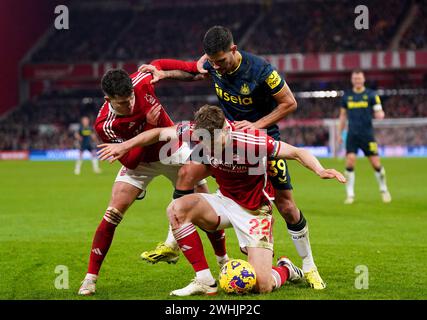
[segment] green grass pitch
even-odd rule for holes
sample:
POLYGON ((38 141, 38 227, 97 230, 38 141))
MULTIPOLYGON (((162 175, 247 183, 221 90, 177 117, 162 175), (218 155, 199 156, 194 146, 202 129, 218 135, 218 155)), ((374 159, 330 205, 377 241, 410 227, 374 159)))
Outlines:
MULTIPOLYGON (((90 163, 84 162, 81 177, 73 174, 74 162, 12 162, 2 161, 0 165, 1 182, 0 187, 0 299, 174 299, 168 295, 171 290, 185 286, 193 278, 193 271, 183 256, 176 265, 159 264, 150 266, 139 259, 141 251, 152 248, 167 235, 167 223, 165 209, 171 198, 173 188, 165 178, 160 177, 153 181, 144 200, 135 202, 116 231, 115 238, 102 268, 95 297, 86 298, 77 296, 77 291, 86 271, 92 237, 108 203, 112 184, 119 166, 102 163, 102 175, 92 173, 90 163), (68 267, 69 289, 55 289, 55 279, 60 275, 54 272, 58 264, 68 267)), ((391 159, 383 159, 393 200, 391 204, 382 204, 374 175, 366 159, 359 159, 356 169, 356 202, 350 206, 344 205, 344 186, 332 181, 323 181, 295 162, 289 162, 296 201, 308 220, 312 247, 319 270, 327 285, 327 289, 319 292, 300 284, 288 284, 279 290, 267 295, 227 296, 222 292, 215 297, 190 297, 193 299, 425 299, 427 295, 427 274, 424 269, 427 259, 427 188, 426 159, 391 159), (358 265, 366 266, 369 272, 368 289, 357 289, 354 284, 359 274, 354 272, 358 265)), ((297 264, 301 262, 287 232, 283 219, 275 212, 276 221, 274 229, 276 257, 286 254, 297 264)), ((242 259, 233 230, 227 231, 227 248, 230 257, 242 259)), ((219 272, 207 237, 201 234, 209 264, 214 274, 219 272)), ((342 160, 322 160, 323 165, 343 170, 344 165, 342 160)), ((209 181, 211 190, 215 191, 215 182, 209 181)))

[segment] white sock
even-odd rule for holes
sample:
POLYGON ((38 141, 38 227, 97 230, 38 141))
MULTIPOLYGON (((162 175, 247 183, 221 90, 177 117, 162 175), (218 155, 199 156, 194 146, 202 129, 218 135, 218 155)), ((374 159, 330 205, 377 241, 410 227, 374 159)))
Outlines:
POLYGON ((99 170, 99 165, 98 160, 97 158, 93 158, 92 161, 93 170, 94 172, 98 172, 99 170))
POLYGON ((355 176, 355 172, 346 170, 345 173, 345 175, 347 179, 347 183, 345 184, 347 195, 347 197, 352 198, 354 198, 355 194, 354 192, 355 176))
POLYGON ((378 182, 379 186, 381 192, 387 192, 388 190, 386 183, 386 173, 384 167, 381 167, 381 169, 378 173, 378 171, 375 171, 375 176, 378 182))
POLYGON ((229 258, 227 254, 223 255, 225 256, 215 256, 218 264, 223 264, 221 263, 225 262, 229 261, 229 258))
POLYGON ((180 248, 179 247, 177 241, 176 241, 172 231, 171 225, 169 225, 169 228, 167 237, 165 241, 165 245, 166 245, 176 250, 180 248))
POLYGON ((85 280, 91 280, 96 281, 98 277, 98 275, 89 273, 87 273, 85 277, 85 280))
POLYGON ((309 234, 308 225, 305 225, 305 227, 299 231, 293 231, 288 229, 288 232, 291 236, 293 242, 299 255, 302 259, 303 265, 302 263, 302 268, 305 273, 316 267, 313 257, 310 243, 309 238, 309 234))
POLYGON ((213 285, 215 282, 215 280, 211 273, 210 269, 206 269, 196 272, 196 279, 203 283, 207 285, 213 285))
POLYGON ((79 174, 81 170, 82 160, 80 159, 79 158, 76 162, 75 169, 75 173, 78 174, 79 174))
POLYGON ((280 275, 276 270, 272 269, 272 277, 274 281, 274 286, 273 290, 277 289, 281 287, 281 279, 280 275))

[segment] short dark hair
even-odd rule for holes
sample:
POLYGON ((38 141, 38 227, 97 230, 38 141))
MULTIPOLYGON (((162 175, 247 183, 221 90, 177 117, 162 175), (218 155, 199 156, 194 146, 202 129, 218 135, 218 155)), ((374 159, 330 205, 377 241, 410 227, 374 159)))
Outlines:
POLYGON ((361 73, 364 74, 364 71, 362 69, 358 68, 357 68, 353 70, 352 69, 352 74, 357 74, 361 73))
POLYGON ((122 69, 113 69, 106 72, 102 78, 101 83, 101 87, 104 93, 109 97, 113 98, 117 96, 122 97, 128 97, 132 95, 133 90, 133 86, 132 81, 126 71, 122 69))
POLYGON ((203 39, 203 44, 204 50, 207 55, 212 55, 216 54, 221 51, 225 52, 229 51, 230 47, 233 42, 233 38, 232 34, 230 30, 222 26, 212 26, 206 33, 203 39))
POLYGON ((217 106, 205 104, 195 113, 194 120, 195 126, 195 130, 200 129, 205 129, 210 133, 212 137, 214 137, 214 133, 216 129, 222 129, 224 125, 225 116, 221 108, 217 106))

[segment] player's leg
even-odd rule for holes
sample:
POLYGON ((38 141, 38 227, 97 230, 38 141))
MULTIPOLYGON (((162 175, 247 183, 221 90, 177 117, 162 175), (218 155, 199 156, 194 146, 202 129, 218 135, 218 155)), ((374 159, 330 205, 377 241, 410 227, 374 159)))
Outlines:
MULTIPOLYGON (((187 164, 178 169, 174 166, 164 166, 161 173, 166 176, 175 186, 173 197, 173 199, 177 199, 186 195, 194 193, 194 190, 199 193, 207 193, 209 192, 206 181, 203 179, 205 175, 205 169, 204 165, 197 164, 191 163, 193 164, 187 164)), ((176 256, 175 263, 179 256, 179 247, 174 237, 170 225, 169 230, 166 240, 164 242, 160 242, 154 250, 145 251, 141 255, 142 259, 151 263, 156 263, 164 260, 164 257, 169 257, 176 256)), ((226 263, 229 259, 226 253, 225 242, 225 234, 223 230, 216 230, 210 232, 206 231, 209 239, 214 249, 217 261, 220 266, 226 263)))
POLYGON ((81 171, 82 162, 83 156, 83 150, 80 149, 79 152, 79 154, 75 164, 74 174, 76 175, 80 175, 81 171))
MULTIPOLYGON (((181 195, 191 193, 191 187, 196 183, 195 191, 198 193, 209 193, 209 191, 206 180, 202 178, 205 176, 205 165, 191 162, 189 162, 179 170, 174 195, 174 199, 178 198, 181 195)), ((226 252, 225 238, 225 234, 224 230, 218 230, 210 231, 204 230, 214 250, 217 262, 220 268, 229 260, 229 258, 226 252)))
POLYGON ((288 232, 302 261, 302 267, 308 282, 314 289, 321 289, 325 288, 325 284, 321 278, 314 261, 309 238, 309 231, 307 222, 304 216, 297 206, 292 195, 292 187, 286 162, 274 161, 269 161, 269 169, 270 179, 276 191, 275 196, 275 204, 280 214, 286 221, 288 232))
POLYGON ((152 180, 157 174, 150 163, 147 163, 139 165, 136 169, 132 170, 122 166, 117 175, 112 191, 112 195, 107 209, 100 224, 97 229, 93 240, 89 263, 88 271, 80 289, 78 294, 85 295, 92 295, 95 291, 95 285, 103 260, 104 260, 112 241, 116 227, 121 221, 125 212, 136 199, 145 193, 146 188, 152 180))
POLYGON ((386 181, 386 172, 384 168, 381 164, 380 158, 378 154, 378 150, 377 143, 371 139, 368 140, 366 145, 363 150, 375 172, 375 176, 377 180, 382 199, 385 204, 391 202, 391 195, 388 189, 386 181))
POLYGON ((355 194, 354 190, 355 180, 355 169, 356 157, 359 146, 358 144, 358 140, 356 136, 352 134, 348 134, 346 140, 346 150, 345 169, 344 173, 346 177, 347 181, 345 185, 346 191, 346 198, 344 202, 346 204, 351 204, 354 202, 355 194))
POLYGON ((288 281, 298 281, 304 277, 303 271, 292 263, 287 257, 281 257, 278 261, 276 266, 272 266, 273 252, 269 249, 257 247, 249 247, 247 250, 249 263, 254 267, 256 275, 256 284, 254 288, 254 292, 261 293, 268 293, 283 286, 288 281))
POLYGON ((101 171, 99 167, 99 163, 98 158, 96 154, 96 150, 90 148, 91 156, 92 158, 91 159, 93 171, 98 174, 102 172, 101 171))
POLYGON ((109 203, 101 222, 97 228, 93 239, 89 262, 88 270, 84 280, 83 281, 78 293, 81 295, 91 295, 95 293, 95 286, 101 266, 107 254, 112 242, 115 231, 122 219, 124 214, 137 197, 141 192, 141 189, 129 183, 119 181, 114 183, 112 191, 112 195, 109 203))
POLYGON ((220 219, 213 207, 209 203, 201 194, 190 194, 175 200, 170 204, 167 210, 168 216, 174 236, 181 250, 186 258, 192 266, 196 274, 195 279, 187 286, 181 289, 172 291, 170 295, 185 296, 200 294, 205 294, 209 295, 216 294, 217 290, 216 282, 209 269, 203 249, 203 245, 195 226, 199 226, 205 230, 216 230, 218 226, 220 219))
POLYGON ((356 162, 357 157, 355 152, 351 152, 346 154, 345 167, 345 176, 347 180, 346 185, 345 183, 346 191, 346 200, 343 202, 346 204, 351 204, 354 202, 355 194, 354 188, 355 184, 355 172, 354 170, 356 162))

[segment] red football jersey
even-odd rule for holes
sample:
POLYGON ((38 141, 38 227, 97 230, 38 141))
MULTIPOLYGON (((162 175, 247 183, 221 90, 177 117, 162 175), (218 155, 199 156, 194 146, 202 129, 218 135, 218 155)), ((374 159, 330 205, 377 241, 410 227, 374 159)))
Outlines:
MULTIPOLYGON (((153 76, 149 73, 143 73, 137 72, 130 75, 133 84, 135 97, 135 106, 131 115, 118 115, 112 107, 109 102, 106 101, 101 108, 96 119, 94 126, 97 133, 104 143, 119 143, 132 138, 143 131, 156 127, 146 123, 146 115, 150 109, 161 104, 155 94, 153 85, 150 82, 153 76)), ((135 147, 119 160, 126 167, 132 169, 136 168, 139 162, 152 162, 159 161, 159 150, 166 142, 161 142, 145 147, 135 147)), ((167 127, 175 125, 166 112, 162 107, 158 122, 157 127, 167 127)))
MULTIPOLYGON (((280 142, 275 140, 262 131, 258 130, 236 130, 232 122, 227 120, 230 132, 229 136, 230 140, 228 144, 230 148, 223 151, 221 157, 216 157, 208 154, 205 164, 209 165, 212 174, 219 186, 220 192, 225 196, 230 198, 243 207, 250 210, 255 210, 259 208, 274 199, 274 188, 268 178, 267 171, 267 157, 274 157, 278 154, 280 146, 280 142), (255 164, 249 157, 249 153, 259 156, 259 163, 255 164), (260 168, 256 174, 252 170, 256 167, 260 168)), ((177 125, 177 133, 180 138, 185 141, 191 139, 191 135, 193 131, 193 123, 177 125)))

